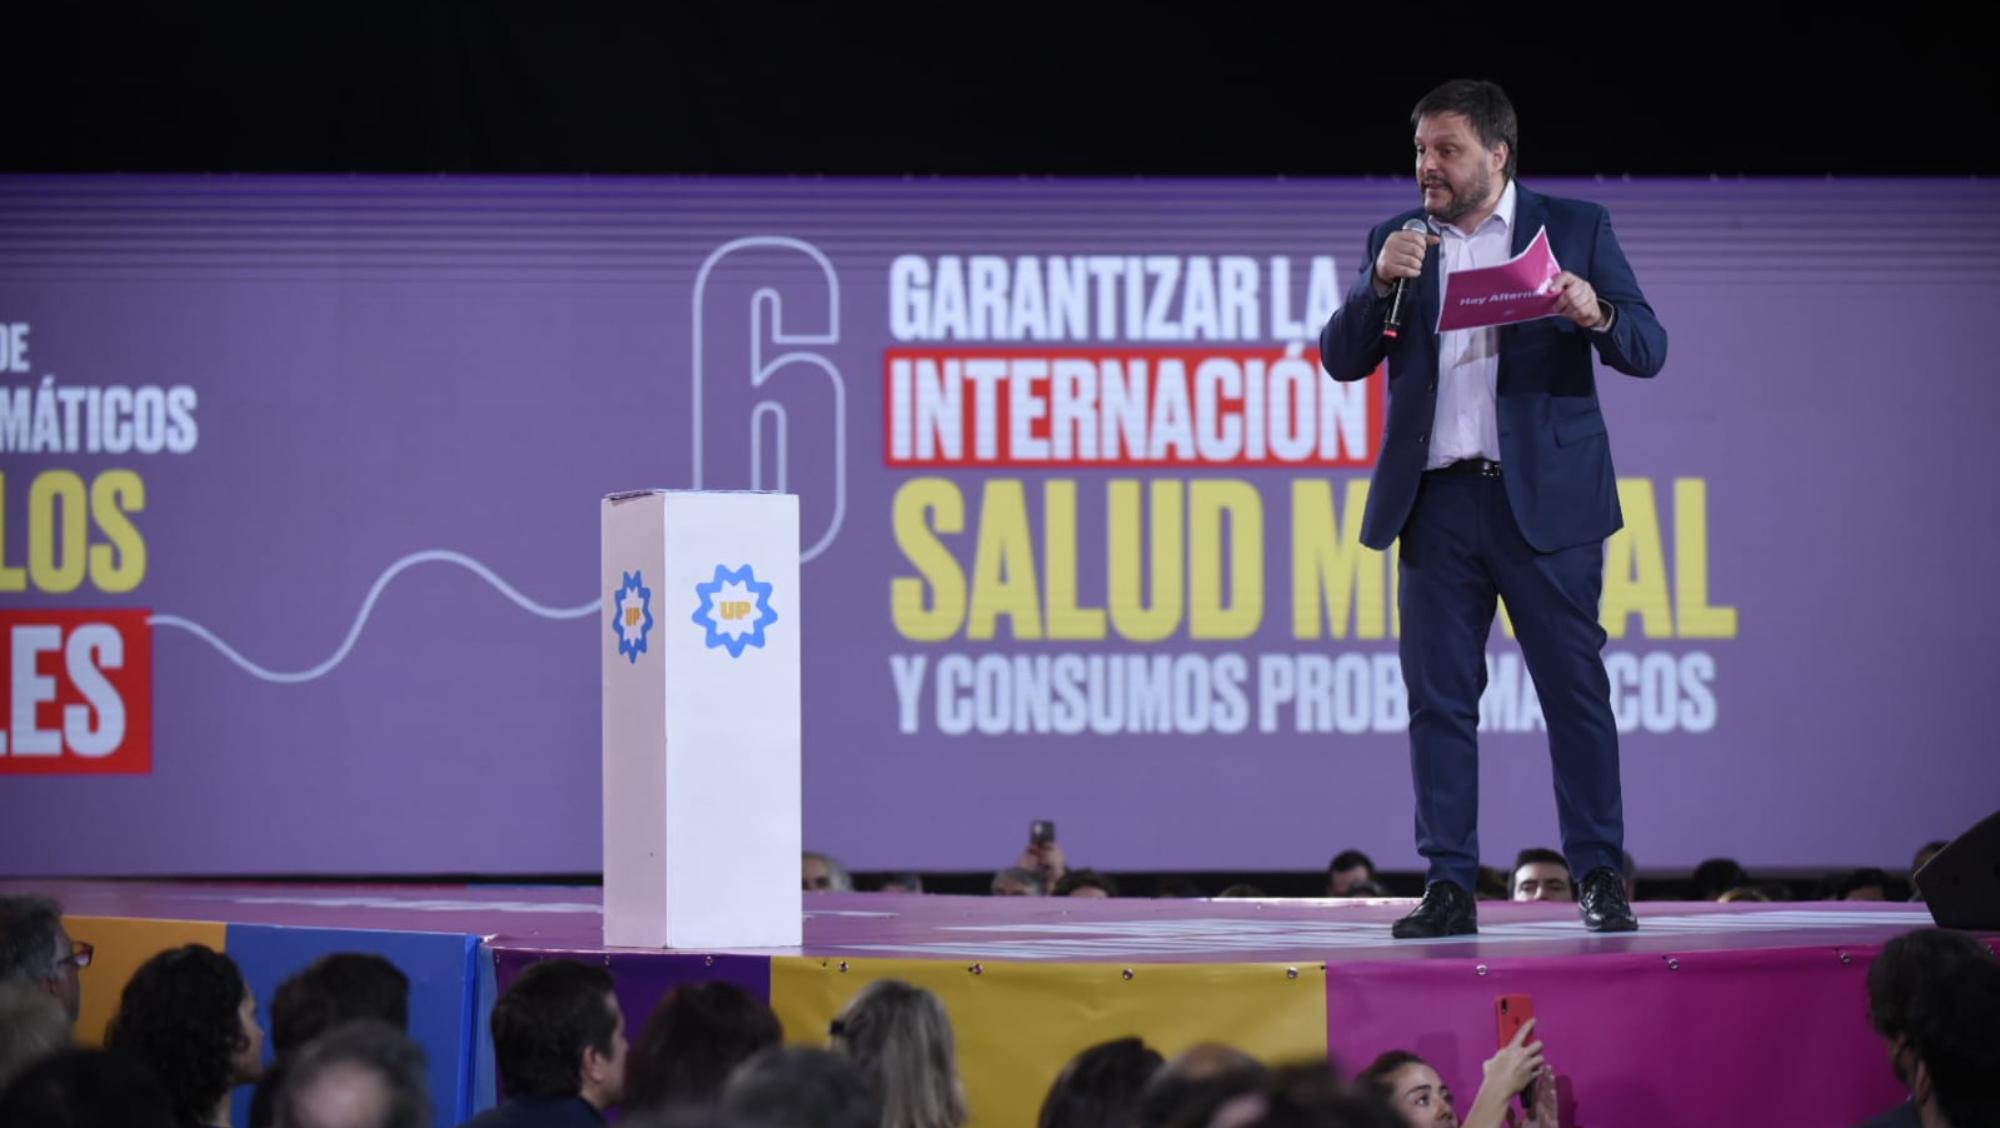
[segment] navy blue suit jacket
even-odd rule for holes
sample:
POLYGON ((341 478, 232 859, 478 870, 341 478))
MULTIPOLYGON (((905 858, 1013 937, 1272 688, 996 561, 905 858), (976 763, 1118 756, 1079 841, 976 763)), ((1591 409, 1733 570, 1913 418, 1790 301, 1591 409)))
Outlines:
MULTIPOLYGON (((1616 313, 1608 332, 1585 331, 1566 318, 1554 317, 1501 327, 1496 406, 1503 480, 1522 535, 1537 551, 1548 552, 1604 539, 1623 525, 1608 440, 1594 381, 1592 352, 1617 371, 1642 378, 1657 375, 1666 360, 1667 340, 1611 230, 1607 210, 1591 202, 1541 196, 1517 184, 1512 250, 1520 253, 1545 225, 1558 264, 1587 280, 1616 313)), ((1425 464, 1435 415, 1439 364, 1437 322, 1441 297, 1439 249, 1432 247, 1401 337, 1386 348, 1381 330, 1389 299, 1376 297, 1372 283, 1375 260, 1388 235, 1423 211, 1415 208, 1379 224, 1369 233, 1360 278, 1320 335, 1321 364, 1335 380, 1361 380, 1387 358, 1388 413, 1361 533, 1364 545, 1383 551, 1397 538, 1411 514, 1425 464)))

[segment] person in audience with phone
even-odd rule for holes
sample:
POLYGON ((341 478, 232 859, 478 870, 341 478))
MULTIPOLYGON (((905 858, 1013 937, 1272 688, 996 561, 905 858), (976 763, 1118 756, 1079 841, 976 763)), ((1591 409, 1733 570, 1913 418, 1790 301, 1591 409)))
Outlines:
POLYGON ((1544 1060, 1542 1041, 1529 1041, 1536 1022, 1531 1018, 1519 1028, 1512 1040, 1484 1064, 1482 1084, 1462 1121, 1456 1114, 1451 1093, 1435 1069, 1414 1053, 1396 1049, 1382 1054, 1355 1078, 1356 1086, 1374 1092, 1400 1115, 1408 1128, 1559 1128, 1554 1073, 1544 1060), (1524 1116, 1517 1117, 1512 1103, 1517 1094, 1528 1093, 1529 1108, 1524 1116))
POLYGON ((1020 867, 1012 867, 995 873, 988 892, 994 896, 1028 896, 1037 897, 1046 895, 1048 891, 1037 872, 1020 867))
POLYGON ((1057 842, 1054 822, 1050 820, 1036 820, 1030 823, 1029 843, 1015 864, 1016 868, 1026 870, 1039 876, 1043 890, 1053 889, 1068 872, 1066 857, 1062 848, 1057 842))

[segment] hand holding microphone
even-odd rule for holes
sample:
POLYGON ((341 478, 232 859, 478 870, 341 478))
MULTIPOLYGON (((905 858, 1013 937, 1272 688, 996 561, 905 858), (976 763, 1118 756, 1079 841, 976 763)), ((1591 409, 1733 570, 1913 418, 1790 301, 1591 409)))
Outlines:
POLYGON ((1421 218, 1411 218, 1400 230, 1389 235, 1378 255, 1374 268, 1375 284, 1378 295, 1390 297, 1390 307, 1384 323, 1383 336, 1393 339, 1398 336, 1405 319, 1408 281, 1420 277, 1429 247, 1441 241, 1421 218))

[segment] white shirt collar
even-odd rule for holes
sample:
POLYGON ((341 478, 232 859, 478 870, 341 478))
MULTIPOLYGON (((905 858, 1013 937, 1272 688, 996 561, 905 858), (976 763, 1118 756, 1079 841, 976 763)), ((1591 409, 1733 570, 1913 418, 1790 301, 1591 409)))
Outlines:
MULTIPOLYGON (((1494 211, 1482 222, 1481 227, 1497 220, 1505 230, 1511 232, 1515 222, 1517 201, 1515 182, 1509 177, 1494 211)), ((1467 237, 1477 232, 1464 232, 1457 228, 1455 224, 1441 224, 1433 217, 1426 215, 1426 220, 1434 231, 1440 233, 1449 228, 1467 237)))

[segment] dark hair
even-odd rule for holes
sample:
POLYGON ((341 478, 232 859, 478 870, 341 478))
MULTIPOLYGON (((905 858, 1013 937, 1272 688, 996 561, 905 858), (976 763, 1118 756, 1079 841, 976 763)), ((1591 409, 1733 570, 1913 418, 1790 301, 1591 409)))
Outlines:
POLYGON ((71 1049, 55 1053, 30 1066, 0 1094, 0 1124, 70 1128, 171 1128, 176 1123, 168 1091, 144 1064, 104 1050, 71 1049))
POLYGON ((1253 1128, 1404 1128, 1402 1118, 1374 1093, 1352 1091, 1340 1084, 1328 1062, 1318 1061, 1283 1067, 1273 1071, 1262 1092, 1263 1111, 1247 1124, 1253 1128))
POLYGON ((716 1108, 680 1108, 646 1110, 633 1114, 622 1114, 619 1122, 620 1128, 773 1128, 768 1122, 760 1119, 751 1119, 716 1108))
POLYGON ((1356 1088, 1373 1094, 1385 1101, 1391 1101, 1395 1097, 1391 1077, 1407 1065, 1429 1065, 1422 1058, 1411 1052, 1398 1049, 1384 1052, 1353 1078, 1356 1088))
POLYGON ((1491 866, 1479 866, 1477 873, 1475 891, 1476 896, 1483 899, 1507 900, 1511 895, 1511 874, 1502 874, 1491 866))
POLYGON ((377 1019, 399 1030, 408 1028, 409 982, 407 976, 388 960, 378 955, 359 953, 331 953, 280 983, 269 1003, 271 1044, 276 1054, 288 1054, 337 1026, 359 1019, 377 1019))
POLYGON ((1239 882, 1224 888, 1215 895, 1216 899, 1259 899, 1264 898, 1268 895, 1262 888, 1248 882, 1239 882))
POLYGON ((1052 895, 1060 897, 1069 895, 1079 888, 1096 888, 1105 892, 1107 896, 1116 897, 1118 892, 1116 883, 1110 876, 1091 869, 1075 869, 1067 871, 1055 886, 1052 895))
POLYGON ((1360 867, 1366 869, 1372 878, 1376 871, 1375 865, 1368 855, 1358 850, 1349 849, 1339 853, 1332 858, 1328 867, 1328 874, 1360 867))
POLYGON ((1726 891, 1752 883, 1750 877, 1734 859, 1724 858, 1710 858, 1696 866, 1691 876, 1691 899, 1712 901, 1726 891))
POLYGON ((1141 1094, 1137 1123, 1145 1128, 1199 1128, 1206 1125, 1215 1111, 1231 1099, 1257 1090, 1265 1081, 1267 1072, 1262 1064, 1242 1051, 1216 1043, 1201 1043, 1182 1052, 1156 1072, 1141 1094))
POLYGON ((707 1105, 717 1101, 732 1069, 757 1052, 782 1040, 780 1021, 767 1003, 735 985, 721 980, 681 986, 661 1001, 628 1053, 624 1109, 627 1114, 682 1105, 707 1105))
POLYGON ((1867 978, 1870 1018, 1877 1031, 1892 1044, 1900 1041, 1927 1068, 1940 1109, 1949 1122, 1962 1125, 2000 1123, 2000 1093, 1992 1090, 1990 1079, 2000 1072, 2000 957, 1966 934, 1926 928, 1891 940, 1870 966, 1867 978))
POLYGON ((723 1090, 722 1107, 728 1112, 792 1128, 879 1128, 882 1116, 881 1101, 863 1068, 846 1058, 825 1050, 794 1047, 771 1046, 750 1057, 733 1072, 723 1090))
POLYGON ((1836 892, 1837 899, 1844 900, 1855 891, 1871 886, 1881 889, 1886 897, 1890 890, 1890 879, 1883 870, 1875 868, 1862 868, 1843 875, 1839 881, 1836 892))
POLYGON ((237 1082, 232 1058, 249 1044, 238 1011, 249 993, 239 970, 231 958, 202 945, 192 944, 158 953, 141 965, 126 986, 107 1034, 106 1048, 147 1066, 167 1088, 175 1116, 184 1123, 204 1123, 237 1082))
POLYGON ((431 1107, 426 1080, 427 1061, 424 1050, 393 1025, 377 1019, 359 1019, 333 1029, 300 1050, 290 1064, 277 1103, 279 1128, 317 1128, 317 1120, 306 1112, 307 1098, 313 1086, 343 1067, 355 1067, 374 1077, 381 1085, 386 1107, 375 1128, 431 1128, 431 1107))
POLYGON ((1450 113, 1461 114, 1466 118, 1486 148, 1490 150, 1502 144, 1508 147, 1503 173, 1510 180, 1516 179, 1519 129, 1515 110, 1503 90, 1496 84, 1486 80, 1455 79, 1438 86, 1419 100, 1411 114, 1411 123, 1414 127, 1422 117, 1450 113))
POLYGON ((1136 1123, 1140 1095, 1154 1074, 1164 1065, 1164 1057, 1137 1037, 1127 1037, 1097 1044, 1079 1053, 1066 1064, 1046 1096, 1039 1113, 1038 1128, 1127 1128, 1136 1123))
POLYGON ((614 992, 613 979, 605 969, 558 958, 532 964, 496 1002, 490 1020, 496 1062, 505 1093, 511 1097, 539 1098, 578 1095, 582 1089, 581 1060, 587 1046, 608 1057, 620 1016, 615 1003, 607 1004, 606 997, 614 992))
POLYGON ((1935 840, 1925 844, 1913 855, 1912 864, 1912 870, 1922 867, 1927 855, 1934 855, 1948 847, 1951 843, 1947 840, 1935 840))
POLYGON ((1519 852, 1507 876, 1508 893, 1511 898, 1517 888, 1517 872, 1524 866, 1532 864, 1552 864, 1562 866, 1566 875, 1570 872, 1567 861, 1561 853, 1547 848, 1529 847, 1519 852))
POLYGON ((22 895, 18 896, 0 896, 0 980, 42 981, 55 976, 57 967, 56 941, 62 927, 60 905, 54 900, 39 896, 22 895))

